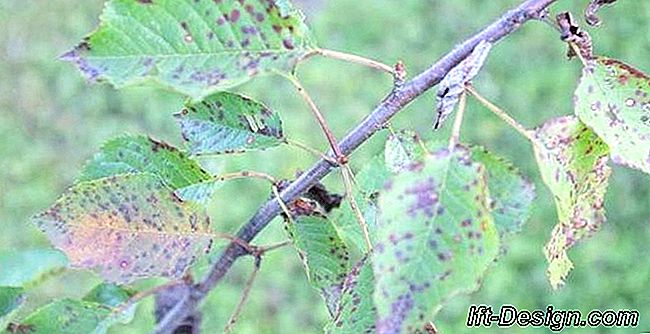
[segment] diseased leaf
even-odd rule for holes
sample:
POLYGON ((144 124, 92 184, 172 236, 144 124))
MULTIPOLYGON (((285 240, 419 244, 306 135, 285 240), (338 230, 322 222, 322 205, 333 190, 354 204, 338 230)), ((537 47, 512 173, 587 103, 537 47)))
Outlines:
POLYGON ((211 93, 238 85, 257 75, 275 72, 288 73, 292 71, 299 59, 313 51, 314 46, 302 15, 286 0, 243 1, 227 0, 208 0, 186 1, 164 0, 147 1, 123 0, 111 0, 106 3, 99 27, 72 50, 63 55, 62 59, 73 62, 89 80, 106 80, 118 87, 146 82, 156 83, 193 97, 198 100, 211 93))
POLYGON ((548 274, 551 285, 556 289, 560 286, 573 266, 566 253, 576 242, 598 230, 605 221, 604 198, 611 170, 607 165, 609 149, 605 143, 589 128, 574 117, 569 116, 553 119, 535 131, 534 149, 542 178, 554 196, 559 222, 553 230, 550 241, 545 248, 545 254, 549 263, 548 274))
POLYGON ((111 309, 103 305, 97 303, 66 299, 50 303, 37 310, 26 318, 20 324, 23 328, 27 329, 29 334, 96 334, 105 333, 104 323, 109 317, 111 313, 111 309))
POLYGON ((528 180, 508 161, 492 153, 481 147, 471 147, 471 158, 484 166, 487 173, 487 181, 489 189, 490 206, 497 230, 502 238, 507 235, 520 232, 521 228, 529 218, 535 196, 536 196, 534 184, 528 180))
POLYGON ((125 135, 107 141, 100 150, 85 166, 78 181, 83 182, 121 174, 146 172, 156 175, 182 199, 187 201, 191 200, 203 204, 207 203, 211 198, 218 185, 210 174, 201 168, 199 164, 190 158, 187 154, 168 144, 143 135, 125 135))
POLYGON ((294 217, 293 222, 287 222, 285 226, 289 236, 302 259, 310 281, 313 286, 321 292, 332 316, 335 312, 337 302, 341 294, 342 283, 350 267, 350 261, 348 248, 339 235, 333 224, 327 217, 319 215, 294 217))
POLYGON ((193 103, 189 102, 181 112, 176 115, 180 124, 183 137, 186 141, 191 153, 197 155, 230 153, 264 149, 283 144, 283 136, 282 123, 279 115, 260 103, 238 94, 223 92, 206 97, 202 102, 193 103))
POLYGON ((424 150, 418 142, 419 140, 417 133, 407 130, 402 130, 390 135, 387 140, 384 153, 385 163, 389 170, 393 173, 398 173, 408 168, 413 163, 424 155, 424 150))
POLYGON ((0 286, 0 332, 2 332, 12 320, 18 310, 22 305, 25 301, 24 290, 23 288, 0 286))
POLYGON ((643 171, 650 174, 650 77, 636 69, 617 60, 603 57, 598 57, 583 70, 583 75, 575 94, 575 114, 610 146, 613 162, 643 171))
POLYGON ((484 167, 472 161, 469 150, 460 145, 451 151, 443 149, 425 158, 423 162, 392 178, 379 194, 379 206, 380 216, 376 230, 376 241, 373 256, 373 269, 376 282, 374 296, 378 317, 376 324, 378 333, 394 333, 411 332, 424 325, 424 320, 433 316, 446 300, 457 294, 473 292, 478 286, 477 282, 498 255, 499 239, 493 218, 490 214, 486 172, 484 167))
POLYGON ((139 278, 157 276, 180 278, 195 259, 209 248, 212 240, 209 225, 209 219, 203 210, 194 204, 182 201, 153 174, 142 173, 120 175, 77 184, 65 192, 61 198, 49 209, 32 220, 45 232, 52 243, 66 253, 72 266, 94 269, 107 281, 115 283, 127 283, 139 278))
POLYGON ((4 252, 0 253, 0 286, 16 287, 20 287, 34 283, 50 273, 60 270, 66 267, 68 263, 66 256, 61 252, 51 249, 32 249, 34 250, 12 251, 4 252))
POLYGON ((82 301, 98 303, 121 311, 119 312, 113 311, 109 317, 104 321, 97 331, 100 332, 105 332, 112 325, 119 322, 119 323, 126 324, 132 321, 135 315, 137 303, 125 308, 125 305, 136 292, 118 285, 107 283, 101 283, 93 288, 83 299, 82 301))
POLYGON ((478 73, 482 67, 488 55, 492 45, 490 42, 483 40, 473 49, 472 53, 449 72, 440 83, 438 87, 437 97, 436 118, 433 128, 435 130, 439 129, 443 123, 453 111, 460 98, 460 95, 464 92, 466 84, 472 80, 478 73))
POLYGON ((354 266, 343 282, 343 286, 340 301, 335 315, 332 320, 325 328, 326 333, 354 334, 355 333, 375 333, 376 309, 372 298, 374 293, 374 277, 372 265, 368 257, 364 257, 354 266))

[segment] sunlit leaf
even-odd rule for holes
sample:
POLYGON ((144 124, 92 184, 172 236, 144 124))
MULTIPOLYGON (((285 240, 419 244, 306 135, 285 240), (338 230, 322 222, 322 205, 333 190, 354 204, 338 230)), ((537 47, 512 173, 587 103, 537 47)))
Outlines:
POLYGON ((374 293, 374 277, 372 265, 367 257, 364 257, 354 266, 343 282, 343 286, 340 301, 335 315, 330 323, 329 322, 324 332, 329 333, 353 334, 356 333, 374 333, 376 313, 372 297, 374 293))
POLYGON ((183 137, 187 142, 190 152, 197 155, 230 153, 269 148, 283 143, 283 136, 282 123, 279 115, 262 104, 244 96, 232 93, 222 92, 210 96, 200 102, 189 102, 181 112, 176 115, 180 124, 183 137))
POLYGON ((497 256, 499 247, 498 235, 493 218, 490 214, 486 172, 483 166, 472 161, 469 150, 460 145, 451 151, 443 149, 425 158, 422 163, 414 165, 408 171, 398 174, 389 181, 379 195, 379 205, 380 217, 378 221, 373 267, 376 282, 374 296, 378 317, 376 324, 378 333, 393 333, 414 331, 424 325, 425 319, 429 320, 445 301, 456 294, 474 291, 477 287, 477 282, 497 256))
POLYGON ((604 199, 611 170, 607 165, 609 149, 605 143, 590 129, 574 117, 560 117, 546 123, 536 131, 534 147, 542 178, 554 196, 559 221, 552 233, 551 239, 545 248, 545 253, 549 263, 548 273, 550 282, 555 289, 560 286, 573 266, 566 253, 576 242, 598 230, 605 220, 604 199))
POLYGON ((348 248, 339 235, 333 224, 327 217, 319 215, 294 217, 293 222, 286 222, 286 229, 305 266, 311 284, 320 291, 326 302, 331 314, 335 312, 337 302, 341 293, 342 283, 350 267, 348 248))
POLYGON ((146 82, 153 82, 199 99, 213 92, 238 85, 257 75, 275 72, 282 73, 291 72, 300 58, 311 52, 314 46, 302 16, 287 0, 263 1, 208 0, 186 1, 164 0, 111 0, 106 3, 99 28, 61 58, 74 63, 89 80, 106 80, 118 87, 146 82))
POLYGON ((582 78, 575 94, 575 111, 579 118, 610 146, 613 162, 643 171, 650 174, 650 77, 634 68, 614 59, 599 57, 584 69, 582 78))
POLYGON ((128 173, 134 173, 145 172, 157 175, 168 186, 183 200, 190 200, 204 204, 211 198, 218 185, 209 173, 202 169, 198 163, 188 157, 185 153, 166 143, 141 135, 125 135, 107 141, 100 150, 85 166, 78 181, 89 181, 105 177, 128 173))
POLYGON ((385 163, 389 170, 394 173, 400 172, 406 169, 414 162, 420 159, 424 154, 424 149, 420 145, 418 136, 414 131, 402 130, 390 135, 387 140, 384 151, 385 163))
POLYGON ((144 174, 126 174, 77 184, 65 192, 61 198, 48 210, 34 218, 34 222, 45 232, 52 243, 66 253, 73 267, 93 268, 109 282, 126 283, 138 278, 157 276, 180 278, 195 259, 209 248, 212 240, 210 233, 209 220, 204 211, 194 204, 182 201, 154 175, 144 174))
POLYGON ((60 270, 66 267, 68 263, 66 256, 61 252, 51 249, 32 249, 34 250, 10 251, 0 253, 0 286, 21 287, 38 281, 49 274, 60 270))
POLYGON ((0 332, 2 332, 13 319, 17 310, 21 307, 25 300, 24 292, 24 288, 10 287, 0 286, 0 332))
POLYGON ((521 175, 521 173, 508 161, 492 153, 481 147, 471 147, 471 156, 473 160, 483 165, 487 173, 487 179, 491 203, 490 208, 495 221, 496 227, 501 237, 509 234, 519 232, 528 219, 530 215, 534 199, 536 195, 534 184, 521 175))
POLYGON ((66 299, 53 302, 44 306, 28 316, 20 324, 29 334, 92 334, 104 333, 103 322, 111 315, 111 308, 97 303, 66 299))

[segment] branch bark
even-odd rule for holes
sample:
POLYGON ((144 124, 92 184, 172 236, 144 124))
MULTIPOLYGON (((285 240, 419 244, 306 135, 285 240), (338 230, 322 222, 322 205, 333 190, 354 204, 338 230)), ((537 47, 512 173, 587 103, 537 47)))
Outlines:
MULTIPOLYGON (((486 40, 494 44, 517 29, 527 21, 539 18, 546 13, 547 8, 558 0, 527 0, 515 8, 508 11, 497 20, 455 48, 436 62, 435 64, 406 83, 399 89, 395 89, 358 125, 338 143, 343 154, 349 155, 380 129, 396 114, 412 101, 442 80, 446 74, 468 56, 480 41, 486 40)), ((155 330, 155 334, 171 334, 185 318, 193 312, 201 301, 223 278, 237 258, 247 254, 247 250, 235 243, 230 243, 205 279, 191 288, 187 294, 178 297, 178 304, 163 317, 155 330)), ((325 159, 321 159, 281 192, 280 196, 285 203, 289 203, 305 192, 313 185, 330 173, 336 166, 325 159)), ((237 238, 249 242, 269 224, 282 211, 277 199, 272 199, 262 205, 251 219, 237 232, 237 238)), ((334 157, 333 152, 329 152, 329 156, 334 157)))

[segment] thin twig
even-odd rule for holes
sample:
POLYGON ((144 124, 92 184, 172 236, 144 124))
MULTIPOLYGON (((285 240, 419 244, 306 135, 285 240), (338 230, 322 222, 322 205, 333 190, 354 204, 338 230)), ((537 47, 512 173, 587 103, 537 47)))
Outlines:
POLYGON ((335 159, 323 153, 318 150, 307 145, 301 142, 291 139, 286 138, 284 141, 287 145, 301 149, 310 153, 322 159, 326 160, 335 165, 339 164, 338 163, 335 159))
POLYGON ((124 302, 112 310, 112 314, 118 314, 123 312, 134 304, 143 299, 156 294, 159 292, 181 284, 187 284, 183 278, 178 280, 174 280, 147 290, 139 292, 135 294, 129 298, 124 302))
POLYGON ((488 109, 491 111, 511 127, 521 134, 523 136, 529 140, 534 142, 534 138, 532 132, 519 123, 505 112, 501 109, 482 96, 469 84, 466 89, 469 93, 473 96, 488 109))
MULTIPOLYGON (((378 131, 395 115, 411 102, 441 81, 448 72, 466 58, 480 42, 486 40, 494 44, 515 31, 526 22, 537 17, 539 12, 545 9, 558 0, 526 0, 515 9, 509 10, 498 19, 478 33, 459 45, 429 68, 404 84, 401 90, 392 92, 380 102, 372 112, 340 141, 340 149, 347 154, 351 153, 378 131)), ((246 254, 246 250, 236 244, 230 244, 215 263, 207 276, 193 288, 189 296, 184 296, 174 308, 159 322, 155 331, 156 334, 171 334, 185 317, 192 312, 203 299, 222 279, 232 266, 236 259, 246 254)), ((336 167, 323 158, 280 192, 280 198, 285 202, 290 202, 300 196, 316 183, 330 173, 336 167)), ((243 240, 250 241, 266 227, 283 210, 276 199, 265 202, 245 225, 241 227, 237 235, 243 240)))
POLYGON ((254 268, 246 283, 245 287, 242 293, 242 297, 237 305, 226 326, 224 329, 224 333, 230 333, 232 330, 242 311, 244 306, 247 301, 254 282, 260 269, 261 257, 257 256, 254 261, 254 268))
POLYGON ((363 214, 359 208, 358 204, 354 196, 353 190, 353 186, 352 182, 353 174, 351 170, 348 165, 343 165, 341 169, 342 176, 344 181, 346 196, 350 206, 351 210, 352 210, 359 225, 362 230, 366 244, 367 250, 369 252, 371 252, 373 248, 372 243, 370 238, 369 229, 367 223, 363 214))
POLYGON ((347 53, 325 49, 317 49, 315 53, 328 58, 335 59, 345 61, 358 64, 386 72, 386 73, 393 74, 395 70, 390 66, 385 64, 378 61, 355 55, 347 53))
POLYGON ((308 105, 320 126, 325 135, 332 150, 336 158, 339 163, 345 163, 345 156, 342 152, 332 131, 323 115, 311 97, 307 92, 298 79, 294 76, 288 76, 289 80, 294 86, 297 90, 299 94, 304 100, 308 105))
POLYGON ((467 92, 463 91, 459 98, 458 108, 454 122, 452 131, 449 142, 449 150, 451 150, 459 143, 460 137, 460 133, 466 107, 466 93, 467 92))
POLYGON ((274 177, 269 174, 264 173, 260 172, 250 171, 239 171, 241 172, 236 172, 218 175, 213 178, 217 181, 225 181, 234 179, 249 178, 255 178, 265 180, 274 185, 277 181, 274 177))

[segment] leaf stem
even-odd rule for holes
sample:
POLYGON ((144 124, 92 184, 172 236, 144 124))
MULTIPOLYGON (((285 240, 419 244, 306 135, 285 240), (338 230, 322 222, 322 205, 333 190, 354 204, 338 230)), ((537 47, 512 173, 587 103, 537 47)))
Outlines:
POLYGON ((261 257, 257 256, 254 260, 254 268, 247 281, 240 300, 236 307, 227 324, 224 329, 224 333, 226 334, 231 332, 239 317, 240 316, 244 306, 248 299, 254 282, 260 269, 261 261, 261 257))
POLYGON ((324 49, 318 48, 315 52, 321 56, 329 58, 358 64, 382 71, 383 71, 392 75, 394 74, 394 68, 381 62, 360 56, 333 50, 324 49))
POLYGON ((368 225, 354 197, 352 180, 353 174, 348 164, 342 166, 341 171, 345 187, 346 197, 358 223, 362 230, 366 244, 368 252, 371 252, 373 248, 369 233, 368 225))
POLYGON ((523 136, 529 140, 533 142, 535 141, 532 132, 519 123, 505 112, 482 96, 470 85, 466 86, 466 90, 488 109, 500 118, 511 127, 521 134, 523 136))
POLYGON ((449 142, 449 150, 451 150, 459 143, 462 124, 466 107, 466 92, 464 91, 460 94, 458 108, 453 126, 452 131, 449 142))
POLYGON ((341 163, 345 161, 345 156, 342 152, 332 131, 323 115, 311 97, 307 92, 298 79, 294 76, 288 76, 290 82, 294 85, 297 90, 299 94, 308 105, 320 126, 325 135, 334 154, 338 162, 341 163))
POLYGON ((316 149, 301 142, 291 139, 287 138, 286 137, 284 141, 287 145, 301 149, 330 162, 331 163, 335 165, 339 164, 338 163, 335 159, 323 153, 316 149))
POLYGON ((247 178, 253 178, 265 180, 272 184, 276 184, 277 180, 269 174, 264 173, 260 172, 250 171, 239 171, 241 172, 236 172, 223 174, 215 176, 214 179, 216 181, 224 181, 236 179, 247 178))

